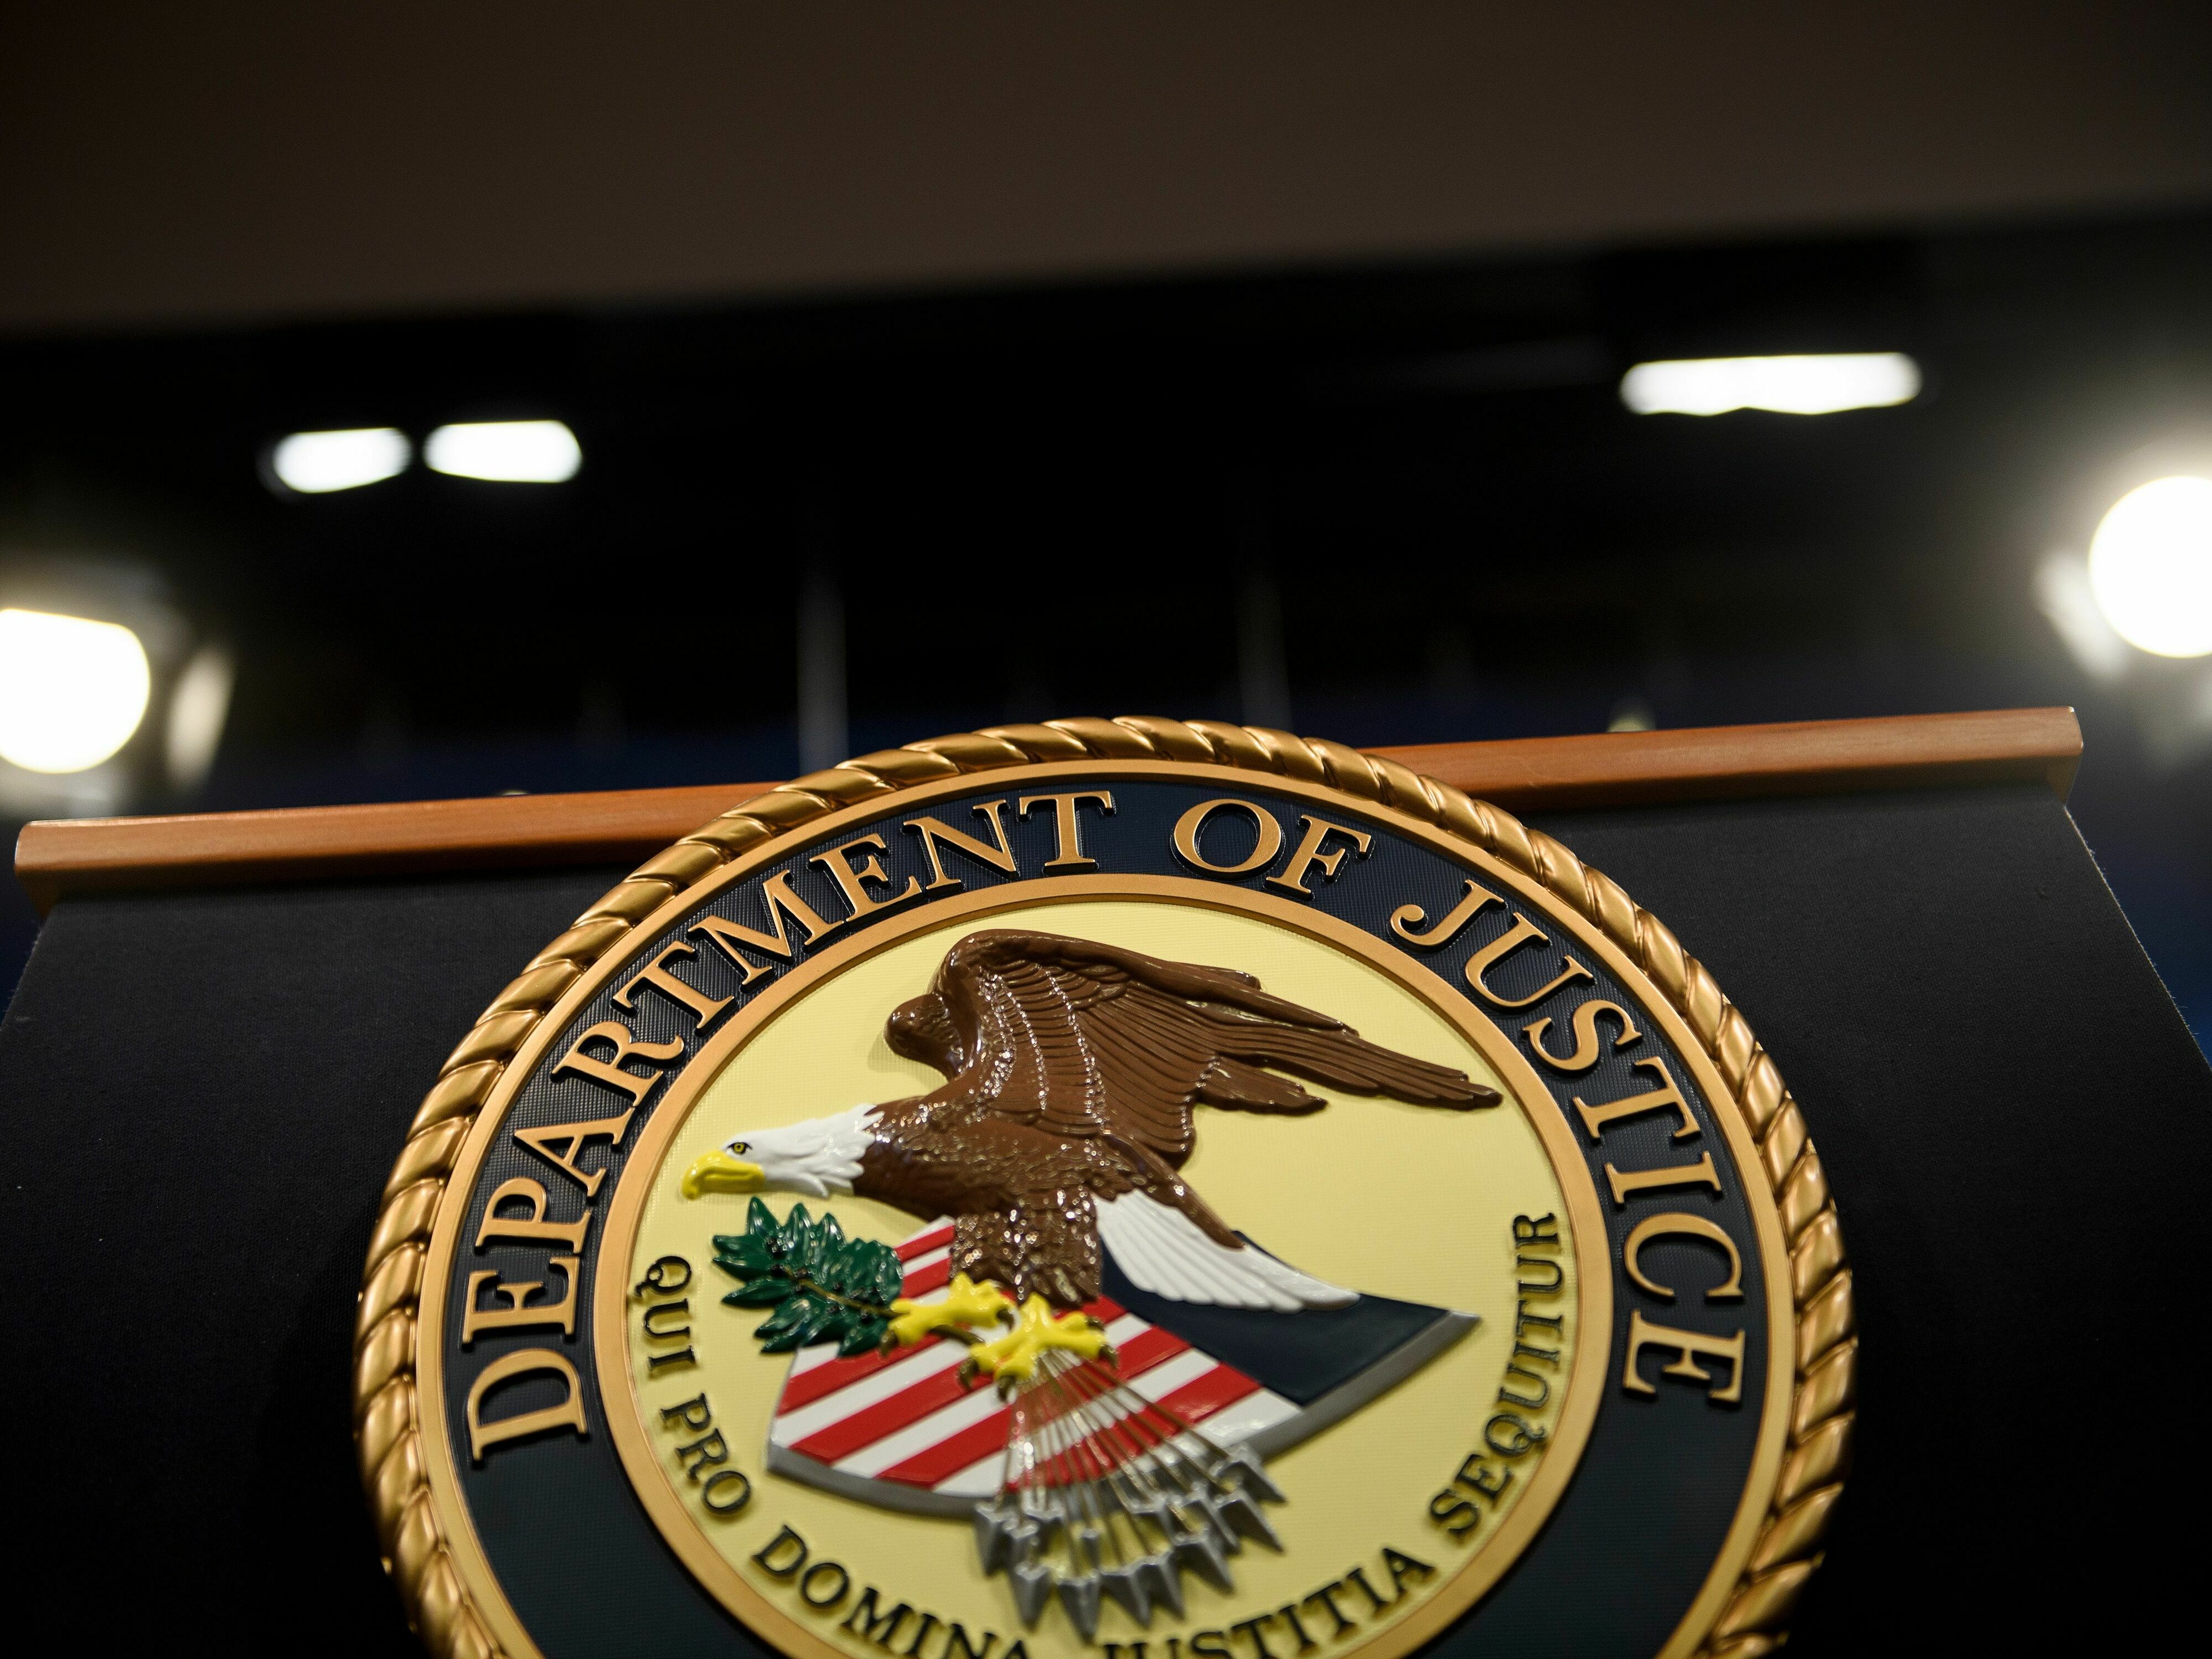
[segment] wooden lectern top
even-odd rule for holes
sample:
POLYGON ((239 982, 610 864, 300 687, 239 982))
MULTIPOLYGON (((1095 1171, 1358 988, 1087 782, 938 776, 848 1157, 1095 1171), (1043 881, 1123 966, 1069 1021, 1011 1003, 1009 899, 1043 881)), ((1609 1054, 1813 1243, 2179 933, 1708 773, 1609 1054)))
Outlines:
MULTIPOLYGON (((18 840, 15 872, 43 915, 62 897, 98 891, 304 881, 447 870, 616 862, 647 857, 773 784, 742 783, 628 791, 476 799, 179 816, 36 822, 18 840)), ((1518 813, 1683 800, 2022 782, 2044 782, 2063 799, 2080 761, 2081 732, 2070 708, 2042 708, 1389 747, 1373 751, 1518 813)))

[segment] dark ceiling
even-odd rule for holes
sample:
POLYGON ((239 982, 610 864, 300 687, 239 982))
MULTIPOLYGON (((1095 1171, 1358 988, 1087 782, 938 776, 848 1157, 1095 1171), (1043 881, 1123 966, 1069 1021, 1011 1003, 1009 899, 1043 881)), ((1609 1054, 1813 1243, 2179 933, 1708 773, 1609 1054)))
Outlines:
MULTIPOLYGON (((567 738, 585 725, 645 734, 788 729, 794 702, 797 592, 809 568, 832 574, 844 598, 852 717, 866 731, 1077 710, 1239 714, 1239 604, 1278 592, 1292 709, 1465 701, 1450 720, 1489 730, 1531 702, 1581 726, 1635 696, 1668 721, 1869 711, 1856 675, 1801 684, 1789 664, 1917 662, 1928 672, 2033 673, 2054 651, 2023 574, 2048 545, 2081 543, 2147 445, 2186 443, 2212 410, 2212 220, 2118 224, 782 307, 582 311, 0 345, 0 535, 11 550, 88 550, 157 567, 190 611, 237 642, 244 670, 229 751, 344 748, 379 720, 419 743, 567 738), (510 415, 556 414, 579 431, 587 460, 567 486, 491 485, 416 471, 356 492, 282 500, 262 484, 256 458, 285 430, 510 415), (1647 356, 1836 349, 1908 349, 1926 368, 1929 390, 1911 407, 1825 416, 1634 417, 1614 394, 1620 370, 1647 356)), ((1933 684, 1878 697, 1883 704, 1955 701, 1933 684)))

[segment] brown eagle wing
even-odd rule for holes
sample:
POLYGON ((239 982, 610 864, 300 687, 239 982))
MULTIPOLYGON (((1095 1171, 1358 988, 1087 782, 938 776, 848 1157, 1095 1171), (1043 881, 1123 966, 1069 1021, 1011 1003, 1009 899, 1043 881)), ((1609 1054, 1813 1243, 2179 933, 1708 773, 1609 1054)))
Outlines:
POLYGON ((1370 1043, 1338 1021, 1266 993, 1249 975, 1165 960, 1117 946, 1048 933, 992 929, 967 936, 945 955, 934 988, 966 1064, 935 1092, 877 1109, 886 1139, 864 1162, 865 1188, 926 1215, 949 1208, 957 1217, 954 1267, 1073 1307, 1099 1294, 1101 1251, 1096 1205, 1134 1189, 1181 1210, 1224 1249, 1240 1249, 1240 1239, 1176 1173, 1193 1149, 1194 1103, 1268 1112, 1310 1112, 1326 1103, 1267 1066, 1338 1088, 1455 1109, 1496 1103, 1498 1095, 1457 1072, 1370 1043))
POLYGON ((1458 1109, 1497 1103, 1498 1095, 1458 1072, 1370 1043, 1339 1021, 1266 993, 1252 976, 1231 970, 1166 961, 1122 947, 1052 934, 995 929, 968 936, 946 955, 937 985, 973 1059, 958 1082, 1000 1113, 1064 1137, 1098 1136, 1139 1147, 1171 1168, 1182 1164, 1193 1146, 1194 1103, 1265 1112, 1308 1112, 1326 1103, 1267 1066, 1338 1089, 1458 1109))

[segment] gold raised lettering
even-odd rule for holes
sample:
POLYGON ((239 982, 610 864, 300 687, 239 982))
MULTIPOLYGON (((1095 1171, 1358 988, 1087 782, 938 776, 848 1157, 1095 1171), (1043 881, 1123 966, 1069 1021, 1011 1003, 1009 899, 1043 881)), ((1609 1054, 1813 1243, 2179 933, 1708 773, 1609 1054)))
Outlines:
POLYGON ((905 888, 889 898, 878 899, 866 892, 865 884, 871 882, 889 885, 890 881, 877 854, 888 851, 883 836, 872 833, 810 858, 810 861, 821 866, 832 878, 852 908, 847 923, 919 896, 922 890, 919 878, 910 875, 905 888), (873 853, 855 863, 855 849, 873 848, 873 853))
POLYGON ((1745 1334, 1741 1328, 1730 1338, 1722 1339, 1649 1322, 1636 1310, 1632 1316, 1622 1379, 1626 1390, 1648 1395, 1656 1395, 1656 1386, 1642 1378, 1638 1367, 1638 1356, 1647 1345, 1676 1350, 1678 1360, 1662 1368, 1662 1375, 1711 1384, 1712 1376, 1697 1363, 1697 1356, 1729 1360, 1732 1376, 1725 1388, 1708 1387, 1708 1397, 1715 1402, 1735 1403, 1741 1399, 1745 1334))
POLYGON ((1191 866, 1215 875, 1233 876, 1249 873, 1271 862, 1280 851, 1284 838, 1280 825, 1273 815, 1252 801, 1234 798, 1222 798, 1198 804, 1184 813, 1176 823, 1170 839, 1176 853, 1191 866), (1241 862, 1218 866, 1206 860, 1200 848, 1199 837, 1207 820, 1218 811, 1238 811, 1249 816, 1255 826, 1255 843, 1253 852, 1241 862))
POLYGON ((1526 944, 1548 945, 1550 939, 1520 912, 1515 912, 1512 926, 1501 937, 1479 950, 1468 962, 1463 973, 1472 988, 1496 1006, 1509 1010, 1521 1009, 1539 1002, 1568 984, 1593 977, 1588 969, 1566 955, 1563 970, 1542 988, 1516 1000, 1510 1000, 1492 990, 1486 983, 1487 974, 1505 957, 1526 944))
POLYGON ((791 889, 787 872, 779 872, 761 884, 769 931, 763 931, 714 915, 703 916, 686 930, 693 935, 703 935, 743 974, 742 984, 748 986, 773 969, 768 963, 753 962, 738 952, 738 945, 789 962, 795 959, 795 949, 786 926, 787 916, 805 931, 805 943, 810 947, 851 919, 827 921, 791 889))
POLYGON ((1680 1140, 1700 1133, 1688 1105, 1672 1079, 1662 1059, 1649 1058, 1634 1062, 1635 1069, 1656 1071, 1662 1086, 1642 1094, 1594 1107, 1576 1097, 1573 1103, 1582 1117, 1592 1141, 1597 1140, 1607 1126, 1616 1121, 1651 1111, 1672 1109, 1679 1114, 1682 1127, 1674 1132, 1674 1138, 1680 1140))
POLYGON ((556 1124, 532 1128, 516 1128, 514 1137, 533 1152, 579 1182, 587 1198, 594 1194, 605 1173, 605 1170, 583 1170, 575 1161, 589 1141, 599 1138, 617 1145, 635 1109, 631 1108, 615 1118, 556 1124), (555 1152, 556 1146, 565 1146, 565 1151, 555 1152))
POLYGON ((1307 897, 1313 896, 1304 883, 1308 872, 1317 866, 1323 878, 1333 882, 1348 852, 1364 859, 1372 848, 1372 836, 1365 832, 1328 822, 1310 815, 1301 815, 1303 829, 1300 841, 1282 872, 1266 878, 1267 883, 1307 897), (1328 836, 1333 835, 1343 836, 1352 844, 1325 853, 1321 850, 1328 836))
POLYGON ((943 865, 939 843, 981 864, 1011 875, 1017 873, 1017 866, 1000 814, 1006 803, 1003 799, 976 805, 972 810, 988 823, 995 845, 954 829, 932 815, 908 821, 902 827, 918 835, 934 876, 926 890, 961 888, 960 878, 948 875, 943 865))
POLYGON ((579 1437, 588 1437, 580 1381, 575 1367, 558 1352, 545 1347, 518 1351, 498 1358, 487 1365, 471 1384, 465 1400, 465 1414, 469 1434, 472 1463, 482 1464, 488 1447, 558 1427, 571 1427, 579 1437), (486 1424, 481 1413, 486 1395, 500 1383, 536 1372, 544 1372, 563 1378, 568 1390, 566 1400, 558 1405, 524 1412, 486 1424))
POLYGON ((1623 1242, 1622 1255, 1624 1267, 1630 1278, 1644 1290, 1663 1300, 1674 1300, 1676 1291, 1651 1281, 1639 1267, 1640 1250, 1655 1240, 1668 1237, 1692 1237, 1716 1244, 1726 1253, 1730 1264, 1730 1275, 1722 1285, 1705 1293, 1706 1300, 1741 1299, 1743 1265, 1740 1251, 1730 1236, 1710 1218, 1679 1211, 1650 1217, 1639 1223, 1623 1242))
POLYGON ((1390 927, 1398 936, 1422 950, 1437 950, 1449 943, 1477 914, 1488 906, 1505 902, 1469 878, 1462 898, 1436 926, 1425 933, 1415 931, 1426 916, 1423 906, 1411 902, 1396 908, 1390 919, 1390 927))
POLYGON ((702 1030, 733 1001, 734 998, 711 999, 703 992, 675 976, 664 964, 672 957, 688 958, 696 954, 694 946, 679 939, 666 945, 642 969, 613 994, 612 1001, 625 1011, 634 1011, 633 997, 641 985, 655 990, 693 1015, 696 1025, 702 1030))
POLYGON ((579 1258, 573 1255, 556 1255, 548 1258, 548 1267, 561 1272, 564 1282, 563 1295, 559 1302, 526 1306, 524 1298, 543 1288, 542 1281, 501 1282, 495 1269, 471 1273, 464 1297, 461 1346, 469 1348, 481 1331, 557 1325, 565 1335, 574 1335, 579 1258), (506 1308, 478 1306, 478 1296, 488 1281, 495 1299, 504 1295, 509 1304, 506 1308))
POLYGON ((1609 1000, 1595 998, 1578 1006, 1571 1014, 1571 1026, 1577 1043, 1572 1053, 1564 1057, 1552 1053, 1542 1040, 1553 1024, 1549 1017, 1540 1018, 1523 1028, 1523 1036, 1538 1057, 1556 1072, 1571 1074, 1591 1069, 1603 1055, 1606 1047, 1597 1030, 1597 1020, 1608 1013, 1618 1020, 1621 1029, 1611 1045, 1614 1052, 1637 1043, 1641 1038, 1626 1009, 1609 1000))
POLYGON ((571 1255, 579 1253, 592 1218, 588 1209, 572 1223, 550 1222, 544 1219, 549 1200, 544 1187, 532 1177, 515 1177, 502 1182, 489 1197, 474 1244, 479 1250, 494 1240, 531 1244, 557 1244, 571 1255), (502 1216, 499 1212, 502 1201, 519 1199, 530 1206, 529 1216, 502 1216))
POLYGON ((1044 870, 1096 868, 1097 860, 1083 853, 1078 809, 1085 803, 1095 805, 1102 816, 1112 816, 1116 810, 1112 794, 1104 790, 1020 797, 1017 807, 1017 817, 1025 820, 1035 805, 1048 802, 1053 806, 1055 838, 1055 854, 1043 866, 1044 870))
POLYGON ((679 1037, 657 1042, 641 1041, 623 1024, 612 1020, 596 1023, 581 1034, 549 1074, 554 1081, 568 1074, 580 1075, 606 1088, 628 1095, 635 1104, 641 1103, 663 1074, 658 1066, 643 1073, 632 1073, 623 1064, 635 1054, 659 1063, 680 1057, 685 1046, 679 1037), (601 1060, 585 1053, 586 1044, 601 1042, 611 1043, 615 1052, 610 1060, 601 1060))
POLYGON ((1623 1207, 1632 1192, 1705 1183, 1718 1193, 1723 1188, 1709 1151, 1694 1164, 1662 1167, 1656 1170, 1623 1173, 1609 1163, 1604 1167, 1616 1207, 1623 1207))

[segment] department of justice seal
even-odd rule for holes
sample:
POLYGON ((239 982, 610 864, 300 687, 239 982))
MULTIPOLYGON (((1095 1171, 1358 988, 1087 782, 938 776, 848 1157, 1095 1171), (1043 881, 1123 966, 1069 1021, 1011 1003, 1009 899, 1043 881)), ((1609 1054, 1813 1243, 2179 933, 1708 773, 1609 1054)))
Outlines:
POLYGON ((1856 1357, 1850 1279, 1825 1179, 1798 1110, 1740 1014, 1662 925, 1556 841, 1395 763, 1267 730, 1137 718, 1008 726, 865 757, 758 796, 652 860, 544 950, 461 1041, 421 1109, 385 1194, 359 1301, 356 1437, 386 1558, 418 1632, 439 1655, 781 1654, 806 1659, 1299 1659, 1316 1651, 1392 1659, 1437 1638, 1517 1653, 1759 1654, 1778 1644, 1841 1488, 1856 1357))

